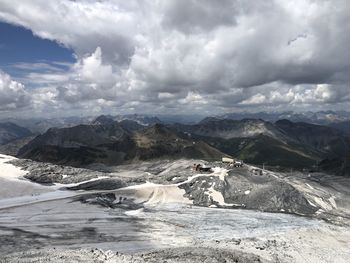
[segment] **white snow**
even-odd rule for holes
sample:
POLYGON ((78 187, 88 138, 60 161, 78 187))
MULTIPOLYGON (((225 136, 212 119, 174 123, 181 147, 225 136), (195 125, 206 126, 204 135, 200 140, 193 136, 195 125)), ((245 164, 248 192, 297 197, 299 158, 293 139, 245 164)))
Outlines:
POLYGON ((332 204, 330 204, 324 201, 323 198, 319 197, 314 197, 314 201, 321 207, 326 211, 329 211, 333 209, 333 208, 332 204))
POLYGON ((215 176, 219 176, 220 180, 224 181, 225 177, 226 175, 227 177, 228 171, 228 170, 224 168, 218 167, 214 167, 213 170, 213 174, 210 175, 215 176))
POLYGON ((305 184, 312 190, 314 190, 314 188, 310 185, 307 183, 305 184))
POLYGON ((181 183, 177 184, 179 185, 185 183, 191 182, 194 179, 200 177, 210 177, 211 180, 214 177, 212 176, 217 176, 221 179, 220 180, 224 181, 225 176, 227 176, 228 172, 228 170, 224 168, 218 167, 214 167, 213 169, 212 167, 213 173, 207 174, 196 174, 190 177, 185 181, 181 183))
POLYGON ((317 207, 314 203, 307 199, 308 202, 311 206, 316 207, 317 207))
POLYGON ((54 183, 53 187, 52 185, 51 187, 55 189, 58 189, 64 187, 74 187, 79 185, 82 184, 95 181, 102 179, 109 178, 111 177, 105 176, 98 176, 100 177, 93 178, 89 180, 83 181, 76 183, 66 184, 58 183, 54 183))
POLYGON ((331 204, 333 207, 334 208, 336 209, 337 207, 336 200, 335 202, 335 197, 333 196, 328 199, 331 204))
POLYGON ((8 180, 18 180, 22 177, 27 174, 27 171, 25 171, 20 168, 6 162, 17 159, 17 158, 11 156, 0 154, 0 178, 2 178, 8 180))
POLYGON ((214 183, 211 187, 207 189, 206 193, 208 193, 208 196, 212 198, 213 201, 217 202, 222 206, 237 206, 237 204, 228 204, 226 203, 222 194, 222 193, 214 189, 215 183, 214 183))
POLYGON ((169 203, 173 203, 192 204, 192 201, 184 197, 185 191, 184 189, 180 189, 177 184, 164 185, 151 183, 146 181, 146 183, 139 185, 130 186, 119 190, 135 190, 134 196, 138 201, 143 202, 148 205, 163 204, 169 203))
MULTIPOLYGON (((184 197, 185 190, 177 187, 185 183, 191 182, 193 179, 204 176, 209 177, 217 176, 224 181, 224 179, 227 174, 228 170, 223 168, 217 167, 213 167, 213 173, 207 174, 196 174, 190 177, 185 181, 180 183, 167 185, 156 184, 148 182, 144 183, 145 184, 130 186, 122 189, 136 190, 135 194, 138 199, 145 201, 149 205, 169 203, 175 203, 192 204, 193 202, 188 199, 184 197)), ((222 193, 214 189, 215 183, 207 190, 209 195, 213 200, 224 206, 235 206, 235 204, 229 204, 225 203, 222 193)))
POLYGON ((144 211, 144 208, 141 208, 139 209, 127 211, 124 213, 129 216, 134 216, 138 215, 144 211))

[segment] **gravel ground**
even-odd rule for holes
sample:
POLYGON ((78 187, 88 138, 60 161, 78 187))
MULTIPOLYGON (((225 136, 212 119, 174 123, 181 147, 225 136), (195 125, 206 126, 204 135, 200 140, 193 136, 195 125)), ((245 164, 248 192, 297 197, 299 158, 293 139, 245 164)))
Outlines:
POLYGON ((150 252, 131 255, 111 252, 105 252, 98 249, 84 250, 59 250, 51 249, 43 251, 30 251, 23 253, 19 253, 7 256, 0 261, 5 263, 24 263, 39 262, 43 263, 50 262, 78 262, 95 263, 99 262, 118 263, 156 263, 160 262, 175 263, 199 263, 208 262, 212 263, 233 262, 242 263, 269 262, 260 257, 252 254, 239 251, 209 248, 193 247, 185 247, 183 248, 167 249, 150 252))

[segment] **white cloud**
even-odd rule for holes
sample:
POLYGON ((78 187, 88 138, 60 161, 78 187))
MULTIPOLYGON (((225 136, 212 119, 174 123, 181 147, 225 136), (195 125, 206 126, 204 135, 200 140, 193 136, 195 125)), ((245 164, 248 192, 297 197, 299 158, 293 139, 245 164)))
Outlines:
POLYGON ((7 111, 20 109, 24 107, 29 105, 31 101, 31 99, 28 93, 25 89, 23 84, 20 83, 13 80, 12 80, 10 76, 4 72, 0 71, 0 111, 7 111))
POLYGON ((99 85, 103 88, 104 87, 109 87, 116 83, 116 79, 112 69, 111 65, 102 63, 102 55, 101 48, 97 47, 94 53, 78 61, 78 63, 74 65, 74 71, 76 71, 77 77, 79 81, 89 83, 93 83, 99 85))
POLYGON ((311 107, 323 104, 331 106, 349 101, 346 92, 350 83, 350 52, 348 46, 350 39, 350 7, 346 0, 325 1, 299 0, 295 1, 281 0, 254 1, 224 0, 219 2, 187 0, 155 0, 135 1, 109 0, 101 1, 83 0, 79 1, 59 0, 55 1, 37 0, 16 2, 11 0, 1 0, 0 20, 29 28, 38 36, 56 41, 74 50, 78 61, 65 72, 30 72, 26 79, 42 89, 49 88, 54 95, 44 99, 52 101, 41 105, 60 107, 81 107, 83 111, 93 105, 97 108, 109 107, 124 111, 183 111, 188 112, 192 109, 212 111, 226 111, 234 108, 281 107, 311 107))
POLYGON ((240 104, 245 105, 250 105, 261 104, 265 103, 267 99, 265 95, 258 93, 249 98, 241 102, 240 103, 240 104))

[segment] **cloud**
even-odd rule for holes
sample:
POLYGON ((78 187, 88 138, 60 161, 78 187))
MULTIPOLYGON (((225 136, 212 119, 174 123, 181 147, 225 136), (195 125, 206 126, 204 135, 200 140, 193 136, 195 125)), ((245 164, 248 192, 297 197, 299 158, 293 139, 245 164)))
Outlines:
POLYGON ((164 1, 163 6, 164 14, 163 25, 172 29, 175 29, 185 33, 200 33, 204 31, 209 31, 221 26, 231 26, 236 24, 235 14, 237 13, 238 4, 235 3, 238 1, 224 0, 216 2, 209 0, 204 0, 200 1, 194 0, 170 0, 168 1, 164 1))
POLYGON ((105 87, 109 87, 117 82, 116 81, 115 76, 111 65, 102 63, 102 55, 101 48, 97 47, 94 53, 89 56, 83 58, 76 63, 74 67, 74 71, 76 71, 77 77, 79 81, 93 84, 100 85, 101 88, 105 87))
POLYGON ((11 0, 3 0, 1 4, 0 20, 29 28, 37 36, 55 41, 74 50, 78 61, 63 71, 28 72, 26 79, 42 89, 49 88, 53 95, 46 99, 52 101, 43 105, 59 107, 81 107, 83 111, 90 106, 128 111, 178 112, 204 111, 211 112, 261 108, 276 109, 308 107, 312 109, 318 106, 336 107, 348 103, 347 91, 350 83, 350 52, 348 46, 350 39, 350 7, 346 0, 327 1, 299 0, 294 1, 282 0, 253 1, 229 0, 218 1, 172 0, 165 1, 157 0, 133 1, 109 0, 99 1, 85 0, 77 1, 59 0, 55 1, 35 0, 16 3, 11 0))
POLYGON ((27 106, 31 103, 31 98, 27 91, 25 90, 24 85, 11 79, 9 75, 4 72, 0 71, 0 111, 6 111, 15 110, 23 108, 27 106))

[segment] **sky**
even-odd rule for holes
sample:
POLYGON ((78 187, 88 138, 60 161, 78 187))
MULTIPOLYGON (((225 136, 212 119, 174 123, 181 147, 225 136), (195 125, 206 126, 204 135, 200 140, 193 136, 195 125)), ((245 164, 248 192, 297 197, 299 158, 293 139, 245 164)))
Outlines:
POLYGON ((59 116, 136 113, 161 114, 195 114, 210 115, 230 112, 249 111, 267 111, 346 110, 350 104, 349 86, 350 82, 350 6, 347 0, 267 0, 263 1, 245 0, 127 0, 76 0, 28 0, 24 1, 0 0, 0 116, 59 116))

